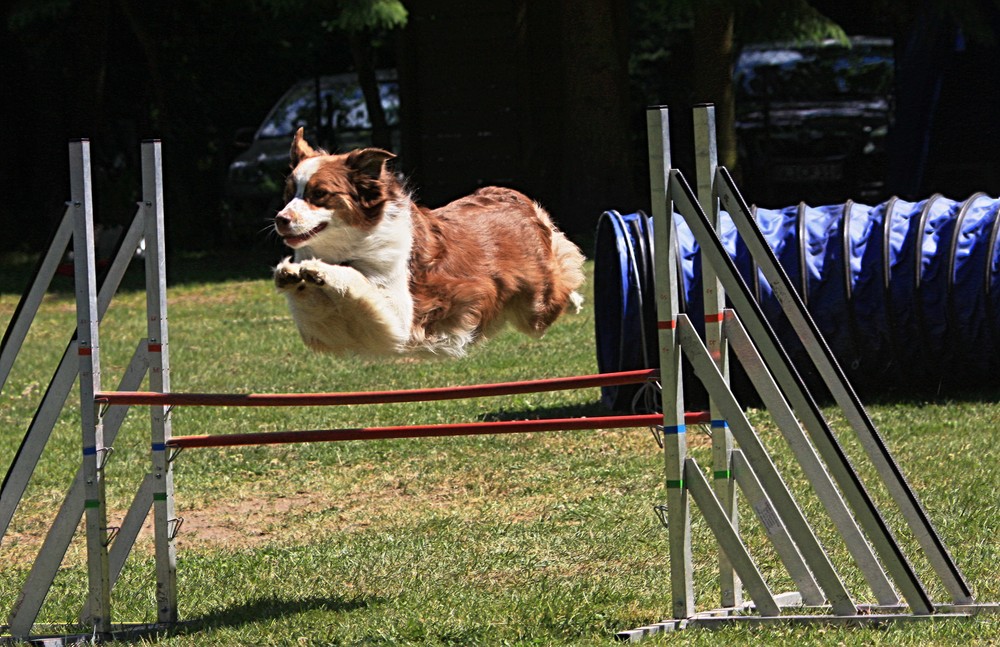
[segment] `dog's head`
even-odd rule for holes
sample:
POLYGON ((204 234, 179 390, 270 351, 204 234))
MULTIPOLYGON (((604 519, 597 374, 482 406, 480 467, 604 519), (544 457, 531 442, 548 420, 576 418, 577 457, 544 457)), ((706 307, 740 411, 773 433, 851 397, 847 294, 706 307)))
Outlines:
POLYGON ((341 256, 359 240, 381 224, 387 201, 393 198, 396 185, 391 174, 385 167, 386 161, 396 157, 390 152, 373 148, 362 149, 345 154, 332 155, 312 148, 304 139, 301 127, 295 134, 291 148, 291 173, 286 181, 284 197, 287 204, 274 218, 274 228, 285 244, 294 249, 310 247, 317 256, 341 256))

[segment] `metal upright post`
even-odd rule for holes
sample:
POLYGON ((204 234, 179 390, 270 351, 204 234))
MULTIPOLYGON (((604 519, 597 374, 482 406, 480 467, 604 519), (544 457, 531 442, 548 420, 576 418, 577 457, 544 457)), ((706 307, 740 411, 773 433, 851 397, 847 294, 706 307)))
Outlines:
POLYGON ((88 620, 95 634, 103 635, 111 632, 110 583, 108 552, 109 539, 107 523, 104 471, 109 449, 104 444, 103 424, 93 395, 101 390, 100 353, 94 236, 89 140, 70 141, 72 207, 76 215, 73 242, 74 251, 80 390, 86 533, 89 590, 88 601, 88 620))
MULTIPOLYGON (((718 164, 714 105, 706 104, 694 107, 695 174, 697 198, 713 226, 718 230, 720 223, 719 201, 715 194, 713 184, 718 164)), ((714 490, 733 528, 738 531, 739 525, 736 488, 731 466, 733 446, 733 439, 725 418, 720 412, 714 397, 710 395, 709 408, 711 414, 714 490)), ((703 262, 701 266, 703 289, 705 344, 727 384, 729 379, 728 345, 723 333, 722 323, 725 304, 725 292, 710 263, 703 262)), ((742 587, 726 553, 720 546, 719 555, 721 607, 736 607, 742 604, 742 587)))
MULTIPOLYGON (((151 391, 164 393, 170 390, 168 330, 167 325, 166 274, 161 143, 157 139, 142 142, 143 200, 140 206, 144 213, 145 231, 145 272, 146 276, 149 383, 151 391)), ((172 623, 178 620, 177 603, 175 527, 173 472, 166 444, 171 439, 171 425, 169 407, 162 406, 150 406, 151 426, 151 450, 153 483, 154 531, 157 581, 156 594, 158 621, 162 623, 172 623)))
POLYGON ((667 516, 670 548, 670 568, 673 617, 679 619, 690 617, 694 611, 690 516, 688 493, 684 479, 686 443, 681 357, 677 334, 678 280, 673 234, 672 210, 667 189, 670 164, 668 111, 666 107, 652 107, 647 110, 647 127, 652 214, 654 223, 655 267, 655 285, 658 313, 658 332, 663 418, 663 442, 668 502, 667 516))

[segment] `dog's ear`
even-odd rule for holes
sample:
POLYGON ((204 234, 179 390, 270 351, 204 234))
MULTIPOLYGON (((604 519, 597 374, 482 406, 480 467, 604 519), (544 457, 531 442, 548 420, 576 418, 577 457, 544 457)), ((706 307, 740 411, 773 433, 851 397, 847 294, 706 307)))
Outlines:
POLYGON ((304 130, 301 126, 294 135, 290 153, 291 167, 294 168, 304 159, 316 156, 321 153, 314 149, 304 140, 304 130))
POLYGON ((374 179, 380 179, 385 162, 396 157, 393 153, 377 148, 367 148, 351 152, 348 156, 346 162, 349 167, 358 171, 374 179))

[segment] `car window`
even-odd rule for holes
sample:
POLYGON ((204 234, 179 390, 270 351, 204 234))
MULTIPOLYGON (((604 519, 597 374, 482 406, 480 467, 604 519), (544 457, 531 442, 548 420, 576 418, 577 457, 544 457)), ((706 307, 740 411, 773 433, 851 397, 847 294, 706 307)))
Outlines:
MULTIPOLYGON (((292 88, 274 108, 261 127, 258 134, 259 138, 289 138, 300 126, 312 130, 318 122, 321 128, 330 128, 336 132, 366 130, 372 128, 361 89, 355 81, 348 81, 340 77, 322 77, 319 83, 319 103, 321 110, 317 121, 317 89, 315 80, 303 81, 292 88)), ((379 84, 380 96, 389 126, 397 126, 399 118, 398 83, 394 80, 381 80, 379 84)))
POLYGON ((827 44, 819 46, 789 46, 749 47, 742 52, 738 60, 734 76, 738 100, 819 101, 883 96, 890 93, 893 76, 893 56, 891 44, 873 43, 856 43, 850 46, 827 44))

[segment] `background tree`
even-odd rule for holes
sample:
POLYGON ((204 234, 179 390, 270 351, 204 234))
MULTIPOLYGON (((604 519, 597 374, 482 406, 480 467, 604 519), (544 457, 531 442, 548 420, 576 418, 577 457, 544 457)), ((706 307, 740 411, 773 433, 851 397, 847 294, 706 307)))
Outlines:
POLYGON ((385 31, 404 28, 408 17, 407 10, 399 0, 341 0, 339 14, 325 23, 334 34, 341 33, 346 35, 372 127, 372 142, 374 146, 386 149, 391 149, 391 137, 376 78, 377 60, 376 51, 385 41, 385 31))
POLYGON ((611 0, 561 0, 547 3, 527 2, 528 38, 532 41, 524 73, 534 79, 528 108, 536 125, 531 136, 540 143, 533 154, 539 185, 531 190, 558 212, 560 225, 570 233, 587 235, 592 231, 596 218, 603 210, 635 204, 639 195, 633 141, 636 132, 631 118, 631 101, 628 72, 628 4, 611 0))
POLYGON ((310 2, 306 0, 267 0, 278 15, 299 15, 305 10, 316 12, 325 17, 319 21, 331 39, 344 38, 348 44, 354 66, 365 101, 366 107, 372 127, 372 142, 374 146, 387 149, 391 148, 390 132, 382 104, 375 71, 379 68, 378 50, 386 45, 388 32, 406 27, 408 13, 401 0, 330 0, 310 2))

